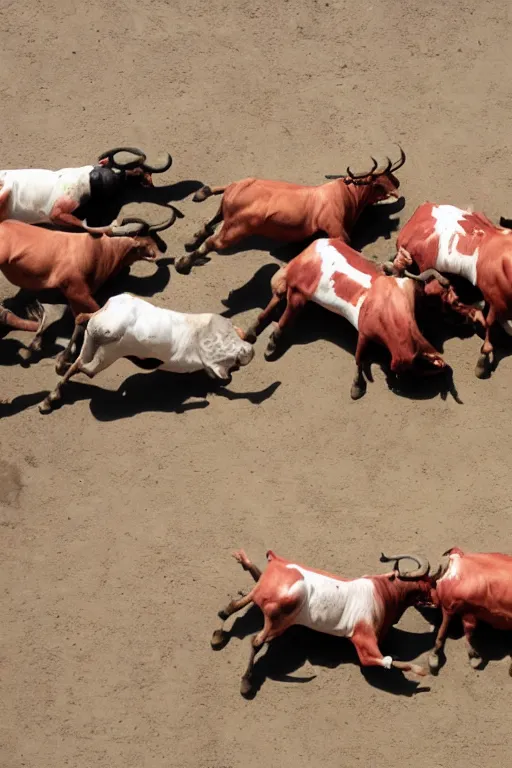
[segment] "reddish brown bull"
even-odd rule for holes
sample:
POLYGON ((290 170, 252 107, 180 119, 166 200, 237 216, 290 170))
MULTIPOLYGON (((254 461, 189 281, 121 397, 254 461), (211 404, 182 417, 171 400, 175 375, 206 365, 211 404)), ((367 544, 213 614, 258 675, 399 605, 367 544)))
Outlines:
MULTIPOLYGON (((450 620, 456 614, 461 617, 471 665, 477 668, 483 660, 473 645, 472 636, 478 622, 482 621, 499 630, 512 630, 512 557, 506 554, 494 553, 466 553, 455 547, 445 552, 438 571, 433 583, 432 602, 442 610, 442 622, 438 631, 434 649, 429 659, 429 667, 435 672, 439 667, 439 655, 444 647, 450 620)), ((512 662, 508 671, 512 676, 512 662)))
MULTIPOLYGON (((100 308, 94 297, 95 292, 111 277, 138 260, 154 261, 158 255, 158 247, 150 236, 119 237, 114 238, 104 235, 97 237, 86 234, 68 233, 39 228, 17 221, 9 220, 0 223, 0 269, 6 278, 14 285, 32 292, 39 292, 48 289, 59 289, 64 295, 74 315, 84 312, 95 312, 100 308)), ((0 320, 13 328, 37 332, 36 337, 23 356, 27 360, 31 351, 40 347, 44 324, 36 320, 24 320, 3 309, 0 320)), ((145 232, 159 231, 171 225, 175 217, 175 213, 169 220, 159 225, 150 226, 143 222, 145 232)), ((68 347, 61 359, 58 369, 61 373, 70 351, 68 347)))
POLYGON ((377 161, 373 159, 373 169, 357 175, 348 168, 345 176, 332 175, 325 177, 334 180, 317 187, 250 178, 222 187, 204 187, 194 194, 194 201, 201 201, 213 195, 223 195, 220 207, 216 215, 195 234, 193 240, 185 246, 193 252, 178 258, 175 263, 176 269, 183 273, 188 272, 196 259, 203 257, 210 251, 221 251, 236 244, 248 236, 258 235, 286 242, 299 242, 321 232, 330 237, 347 240, 357 219, 365 207, 392 196, 398 197, 399 182, 394 174, 405 163, 406 155, 400 147, 400 159, 393 164, 389 158, 386 167, 378 169, 377 161), (223 221, 219 231, 215 234, 215 227, 223 221))

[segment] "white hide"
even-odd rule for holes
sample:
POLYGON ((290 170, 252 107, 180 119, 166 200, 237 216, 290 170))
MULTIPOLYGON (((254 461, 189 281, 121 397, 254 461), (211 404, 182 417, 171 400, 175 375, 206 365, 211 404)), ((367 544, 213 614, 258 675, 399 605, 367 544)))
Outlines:
POLYGON ((144 300, 129 294, 123 294, 110 298, 104 307, 92 316, 88 324, 80 357, 80 369, 92 376, 122 357, 133 356, 144 359, 155 358, 162 361, 161 370, 180 373, 187 373, 205 369, 211 377, 227 378, 230 370, 236 366, 249 364, 254 355, 254 348, 240 338, 230 320, 212 313, 196 314, 187 314, 157 307, 144 300))
POLYGON ((81 198, 90 194, 90 174, 94 167, 90 165, 77 168, 66 168, 56 171, 40 169, 31 169, 9 170, 0 171, 0 197, 5 190, 10 190, 6 206, 2 213, 2 219, 13 219, 31 224, 50 223, 50 215, 56 201, 60 198, 68 197, 80 202, 81 198))
POLYGON ((432 215, 435 220, 434 232, 439 238, 438 256, 435 266, 440 272, 446 272, 459 275, 465 278, 475 285, 477 280, 477 263, 479 251, 477 247, 472 255, 461 254, 457 249, 460 236, 465 236, 465 232, 459 222, 464 215, 471 216, 471 212, 449 205, 439 205, 432 208, 432 215))
POLYGON ((371 276, 358 270, 349 264, 343 254, 330 244, 328 239, 322 238, 315 242, 316 251, 321 260, 321 275, 319 283, 312 300, 322 306, 344 317, 357 329, 360 311, 366 295, 361 296, 356 305, 342 299, 335 293, 332 275, 336 272, 342 273, 367 290, 371 285, 371 276))
POLYGON ((461 558, 459 554, 452 554, 449 558, 449 564, 447 569, 441 578, 440 577, 437 581, 438 584, 445 581, 458 578, 459 574, 460 564, 460 560, 461 558))
POLYGON ((303 592, 304 600, 301 610, 294 622, 327 634, 343 637, 351 637, 358 622, 364 621, 374 628, 380 617, 372 579, 360 578, 348 581, 340 581, 334 578, 308 570, 296 564, 287 564, 287 568, 297 570, 304 578, 293 587, 303 592))

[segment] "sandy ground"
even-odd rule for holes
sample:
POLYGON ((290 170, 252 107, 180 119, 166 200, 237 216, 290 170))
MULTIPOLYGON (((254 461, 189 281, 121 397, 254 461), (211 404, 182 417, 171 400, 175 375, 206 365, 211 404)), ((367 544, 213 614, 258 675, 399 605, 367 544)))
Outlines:
MULTIPOLYGON (((443 345, 464 405, 425 388, 405 398, 389 391, 379 367, 363 401, 350 401, 354 337, 343 323, 312 307, 297 328, 294 345, 275 363, 264 362, 265 333, 253 363, 235 376, 230 386, 211 393, 207 380, 142 373, 124 360, 91 383, 81 378, 70 388, 64 407, 44 418, 35 406, 55 381, 53 350, 27 370, 17 363, 18 333, 1 341, 2 393, 17 399, 2 410, 0 475, 1 585, 0 764, 6 768, 164 768, 221 768, 410 765, 420 768, 505 765, 510 733, 508 660, 499 652, 483 672, 470 669, 462 639, 450 639, 443 673, 418 682, 387 671, 362 674, 349 644, 294 630, 273 646, 258 667, 262 687, 252 702, 239 697, 239 683, 258 616, 251 612, 222 653, 209 649, 218 609, 250 580, 229 556, 240 545, 261 565, 268 547, 290 558, 348 575, 380 572, 379 551, 408 548, 435 557, 450 546, 510 551, 510 356, 488 382, 473 378, 479 339, 451 337, 443 345)), ((365 165, 370 151, 384 156, 399 140, 409 156, 400 176, 406 204, 395 225, 425 199, 475 206, 494 218, 512 213, 509 197, 511 12, 508 2, 408 0, 356 4, 343 0, 232 2, 217 0, 98 2, 4 0, 0 8, 1 167, 58 167, 88 162, 113 144, 128 142, 171 151, 176 161, 161 183, 184 216, 165 237, 171 258, 217 203, 194 204, 181 180, 221 184, 250 174, 319 184, 325 174, 365 165)), ((220 311, 230 291, 252 282, 232 299, 240 323, 246 325, 267 299, 269 278, 279 262, 265 249, 244 249, 233 255, 215 255, 208 265, 182 277, 167 266, 138 265, 127 287, 165 306, 188 311, 220 311)), ((385 647, 400 659, 425 658, 433 640, 426 620, 410 610, 385 647)), ((363 228, 366 254, 381 259, 393 252, 394 235, 374 241, 363 228)), ((2 281, 3 298, 16 291, 2 281)), ((154 204, 146 210, 162 218, 154 204)))

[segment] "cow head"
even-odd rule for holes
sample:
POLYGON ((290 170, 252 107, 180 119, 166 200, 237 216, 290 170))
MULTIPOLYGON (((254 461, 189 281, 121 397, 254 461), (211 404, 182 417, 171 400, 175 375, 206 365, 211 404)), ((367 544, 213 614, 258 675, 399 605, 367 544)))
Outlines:
POLYGON ((381 553, 380 562, 393 562, 393 570, 391 578, 397 579, 405 587, 403 597, 404 604, 407 606, 413 606, 430 605, 432 601, 431 594, 433 583, 430 573, 430 565, 427 559, 416 555, 406 554, 402 554, 388 557, 381 553), (400 566, 400 560, 413 560, 418 566, 412 570, 403 570, 400 566))
POLYGON ((153 186, 152 173, 162 173, 168 170, 172 164, 172 157, 167 153, 160 163, 152 165, 146 162, 146 154, 139 149, 131 147, 118 147, 102 153, 98 159, 99 166, 109 170, 117 177, 119 182, 126 182, 132 180, 145 186, 153 186), (131 155, 131 159, 123 158, 119 157, 120 154, 131 155))
POLYGON ((347 167, 347 174, 343 181, 348 185, 363 186, 368 188, 367 204, 372 204, 391 197, 398 198, 398 190, 400 183, 395 174, 403 165, 406 159, 406 155, 400 146, 400 158, 394 163, 387 157, 387 165, 380 169, 376 160, 372 157, 373 166, 369 171, 358 174, 353 173, 349 167, 347 167))
POLYGON ((364 197, 365 204, 373 204, 391 197, 399 198, 398 191, 400 183, 395 174, 398 169, 402 167, 406 159, 406 155, 400 146, 400 158, 394 164, 388 157, 386 166, 379 168, 377 160, 371 157, 373 165, 371 169, 362 173, 355 173, 348 167, 345 175, 327 175, 326 178, 331 179, 342 179, 347 186, 351 186, 359 191, 359 198, 364 197))
POLYGON ((154 262, 160 254, 159 248, 151 236, 133 237, 133 244, 131 249, 127 253, 125 257, 123 266, 127 267, 140 260, 154 262))

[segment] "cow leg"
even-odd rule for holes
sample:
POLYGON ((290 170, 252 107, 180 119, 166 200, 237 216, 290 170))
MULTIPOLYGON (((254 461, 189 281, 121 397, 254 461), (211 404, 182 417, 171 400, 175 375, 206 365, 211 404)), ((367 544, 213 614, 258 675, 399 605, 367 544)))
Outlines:
POLYGON ((193 238, 184 245, 187 250, 193 250, 198 248, 204 241, 208 237, 214 235, 215 227, 223 220, 222 205, 221 205, 218 211, 212 219, 206 223, 201 229, 194 233, 193 238))
POLYGON ((359 399, 365 394, 367 386, 366 380, 364 376, 363 368, 364 364, 363 359, 363 354, 366 348, 368 340, 361 332, 358 337, 358 341, 355 358, 357 368, 356 375, 353 381, 350 394, 352 399, 355 400, 359 399))
MULTIPOLYGON (((218 616, 222 620, 223 624, 232 614, 237 612, 253 602, 252 592, 240 598, 231 600, 230 603, 218 612, 218 616)), ((212 635, 211 644, 212 648, 219 648, 224 644, 225 638, 225 633, 222 625, 220 628, 215 630, 212 635)))
POLYGON ((226 227, 225 222, 220 231, 214 235, 210 236, 195 250, 191 253, 178 257, 175 261, 175 269, 180 273, 185 274, 189 272, 194 262, 199 258, 205 257, 211 251, 221 251, 236 244, 246 236, 246 229, 241 227, 226 227))
POLYGON ((476 650, 471 642, 473 633, 477 624, 477 620, 475 616, 470 614, 466 614, 462 616, 462 621, 464 633, 467 642, 468 654, 471 666, 476 670, 482 662, 482 658, 476 650))
POLYGON ((251 343, 255 343, 257 338, 270 323, 272 318, 272 314, 276 308, 283 299, 283 295, 275 294, 272 297, 266 308, 261 312, 253 324, 244 334, 244 339, 251 343))
POLYGON ((306 298, 298 291, 288 287, 287 298, 287 305, 276 327, 270 335, 266 351, 264 352, 265 359, 269 359, 274 353, 276 349, 277 343, 282 335, 283 331, 288 325, 288 329, 296 319, 297 315, 307 302, 306 298))
POLYGON ((480 351, 481 353, 476 365, 475 372, 476 377, 481 379, 489 377, 491 371, 490 356, 493 351, 493 346, 491 340, 491 333, 496 317, 493 307, 491 305, 486 321, 486 330, 485 339, 480 351))
MULTIPOLYGON (((99 306, 92 296, 90 290, 85 281, 80 281, 69 286, 64 293, 69 302, 72 311, 75 318, 80 314, 91 314, 99 310, 99 306)), ((79 344, 82 340, 85 329, 83 325, 79 324, 75 324, 74 332, 66 349, 58 356, 56 366, 56 371, 58 375, 64 374, 68 368, 79 344)))
POLYGON ((64 315, 68 308, 68 304, 60 305, 38 304, 37 308, 34 312, 34 316, 40 317, 40 321, 39 326, 35 335, 29 344, 25 348, 21 348, 18 352, 19 357, 25 362, 30 360, 33 352, 40 352, 42 345, 42 337, 46 330, 54 323, 60 320, 64 315))
POLYGON ((258 582, 262 574, 261 570, 251 562, 242 548, 233 553, 233 556, 242 567, 244 570, 249 572, 255 582, 258 582))
POLYGON ((444 648, 449 625, 452 615, 444 609, 442 609, 442 622, 438 630, 433 651, 430 655, 428 660, 430 671, 434 673, 438 671, 440 662, 439 659, 439 654, 444 648))
POLYGON ((411 663, 398 661, 393 660, 391 656, 383 656, 378 646, 377 639, 373 630, 368 626, 364 626, 356 629, 351 639, 359 658, 360 662, 363 667, 370 666, 380 666, 388 669, 394 667, 403 671, 410 671, 419 676, 424 676, 428 673, 422 666, 411 663))
POLYGON ((251 638, 251 650, 248 665, 241 679, 240 692, 242 696, 248 696, 252 691, 253 687, 252 674, 253 674, 254 662, 256 655, 266 642, 272 626, 271 620, 266 615, 263 629, 251 638))
POLYGON ((100 372, 108 367, 121 356, 118 352, 118 346, 114 344, 103 345, 95 341, 88 334, 85 339, 79 358, 69 367, 62 379, 58 383, 55 388, 45 399, 39 407, 40 413, 47 413, 51 411, 54 403, 60 401, 62 394, 62 389, 69 379, 79 373, 83 373, 92 378, 100 372))

